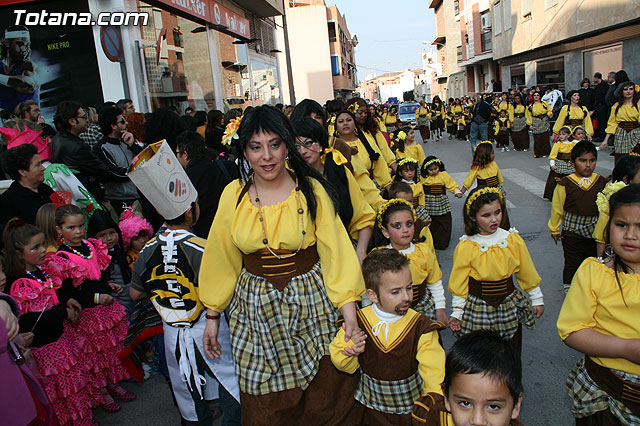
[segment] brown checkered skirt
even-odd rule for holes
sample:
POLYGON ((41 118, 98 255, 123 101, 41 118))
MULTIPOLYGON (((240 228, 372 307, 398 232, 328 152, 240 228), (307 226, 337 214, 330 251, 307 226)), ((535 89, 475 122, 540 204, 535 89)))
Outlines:
POLYGON ((563 216, 562 227, 562 231, 569 231, 585 238, 593 239, 593 232, 597 223, 598 216, 581 216, 565 211, 563 216))
MULTIPOLYGON (((624 425, 640 425, 640 418, 636 416, 621 402, 612 397, 598 387, 586 370, 584 357, 582 358, 574 368, 570 374, 566 382, 565 387, 572 400, 572 413, 577 418, 587 417, 601 411, 608 410, 624 425)), ((623 379, 636 384, 640 384, 640 377, 632 374, 617 370, 610 370, 623 379)))
POLYGON ((470 294, 468 295, 461 320, 461 330, 453 333, 457 337, 464 335, 476 330, 491 330, 497 332, 502 338, 507 340, 513 338, 518 329, 519 324, 523 324, 530 329, 535 329, 535 320, 530 303, 519 289, 517 289, 506 297, 503 303, 496 308, 490 305, 483 300, 470 294))
POLYGON ((575 173, 575 169, 573 166, 570 161, 559 160, 555 160, 555 165, 556 169, 554 171, 559 174, 568 175, 575 173))
MULTIPOLYGON (((425 287, 425 293, 423 296, 412 308, 413 309, 429 318, 430 319, 436 321, 435 312, 435 304, 433 298, 429 289, 426 283, 422 283, 425 287)), ((414 286, 414 293, 416 290, 414 286)))
POLYGON ((526 119, 523 115, 523 117, 514 117, 513 123, 512 126, 512 132, 518 132, 526 128, 527 122, 526 124, 526 119))
POLYGON ((419 205, 415 207, 416 216, 420 219, 427 223, 431 223, 431 218, 428 211, 423 207, 419 205))
POLYGON ((549 121, 547 116, 542 117, 544 118, 539 118, 534 116, 533 118, 532 116, 532 122, 531 129, 533 134, 540 134, 546 132, 550 130, 550 126, 549 121))
POLYGON ((425 208, 430 216, 438 216, 446 214, 451 212, 451 206, 448 198, 446 194, 438 195, 425 194, 425 208))
POLYGON ((619 126, 616 131, 615 135, 614 144, 614 150, 615 154, 629 154, 640 140, 640 127, 629 131, 624 130, 619 126))
POLYGON ((422 380, 417 370, 413 375, 408 378, 400 380, 387 381, 376 379, 362 372, 359 385, 354 396, 357 401, 368 408, 385 413, 400 414, 408 414, 413 411, 414 401, 418 399, 422 393, 422 380))
POLYGON ((306 389, 318 371, 320 359, 329 353, 329 345, 337 331, 338 313, 327 296, 322 278, 320 262, 317 262, 309 272, 293 277, 281 292, 264 278, 252 274, 243 269, 238 280, 235 292, 228 310, 232 349, 240 390, 251 395, 261 395, 296 388, 306 389))

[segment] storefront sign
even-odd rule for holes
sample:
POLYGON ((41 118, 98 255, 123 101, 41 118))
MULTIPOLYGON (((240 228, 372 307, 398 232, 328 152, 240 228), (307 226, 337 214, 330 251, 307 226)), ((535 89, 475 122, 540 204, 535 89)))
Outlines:
POLYGON ((215 2, 211 1, 211 6, 213 18, 213 23, 217 25, 223 25, 227 27, 227 29, 222 31, 231 35, 239 36, 241 38, 250 38, 249 20, 243 17, 223 6, 215 2))

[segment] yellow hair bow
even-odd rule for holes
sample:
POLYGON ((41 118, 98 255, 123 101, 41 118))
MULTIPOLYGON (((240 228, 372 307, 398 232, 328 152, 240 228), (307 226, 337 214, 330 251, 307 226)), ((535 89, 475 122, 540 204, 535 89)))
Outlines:
POLYGON ((344 156, 341 152, 333 148, 325 148, 321 156, 321 163, 325 165, 326 157, 330 152, 332 154, 332 158, 334 162, 338 165, 344 165, 348 163, 347 159, 344 156))
POLYGON ((609 201, 610 197, 621 189, 627 185, 622 181, 616 182, 609 182, 605 187, 603 191, 597 194, 596 202, 599 212, 608 216, 610 212, 610 206, 609 201))

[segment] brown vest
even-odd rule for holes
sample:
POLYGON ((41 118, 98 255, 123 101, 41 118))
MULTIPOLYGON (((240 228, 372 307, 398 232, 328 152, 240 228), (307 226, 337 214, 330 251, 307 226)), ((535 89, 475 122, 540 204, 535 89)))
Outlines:
POLYGON ((586 191, 580 187, 568 176, 560 180, 558 184, 565 187, 566 195, 564 206, 564 211, 581 216, 598 216, 599 212, 596 203, 597 194, 603 190, 607 180, 597 174, 596 180, 592 185, 590 189, 586 191))
POLYGON ((422 314, 414 315, 401 335, 391 344, 386 349, 378 337, 373 335, 372 328, 375 324, 370 324, 362 311, 358 311, 357 317, 360 328, 366 332, 369 336, 366 341, 364 353, 359 355, 358 360, 363 372, 373 378, 386 381, 407 379, 418 370, 418 362, 416 358, 418 342, 421 336, 426 333, 446 328, 444 324, 436 321, 432 321, 422 314))

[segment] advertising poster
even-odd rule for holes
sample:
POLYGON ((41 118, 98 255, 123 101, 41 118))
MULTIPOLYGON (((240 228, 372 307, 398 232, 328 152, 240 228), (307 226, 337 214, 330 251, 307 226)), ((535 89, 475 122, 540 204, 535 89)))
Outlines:
POLYGON ((16 26, 16 10, 24 10, 28 13, 45 11, 58 13, 73 12, 89 12, 87 1, 57 1, 24 2, 0 7, 0 39, 2 67, 0 71, 0 110, 13 111, 20 102, 31 99, 39 103, 41 114, 47 123, 52 124, 58 103, 64 100, 75 100, 86 106, 98 106, 104 101, 101 86, 93 35, 91 26, 70 25, 68 20, 65 25, 57 25, 52 21, 55 25, 26 25, 22 21, 20 26, 16 26))

